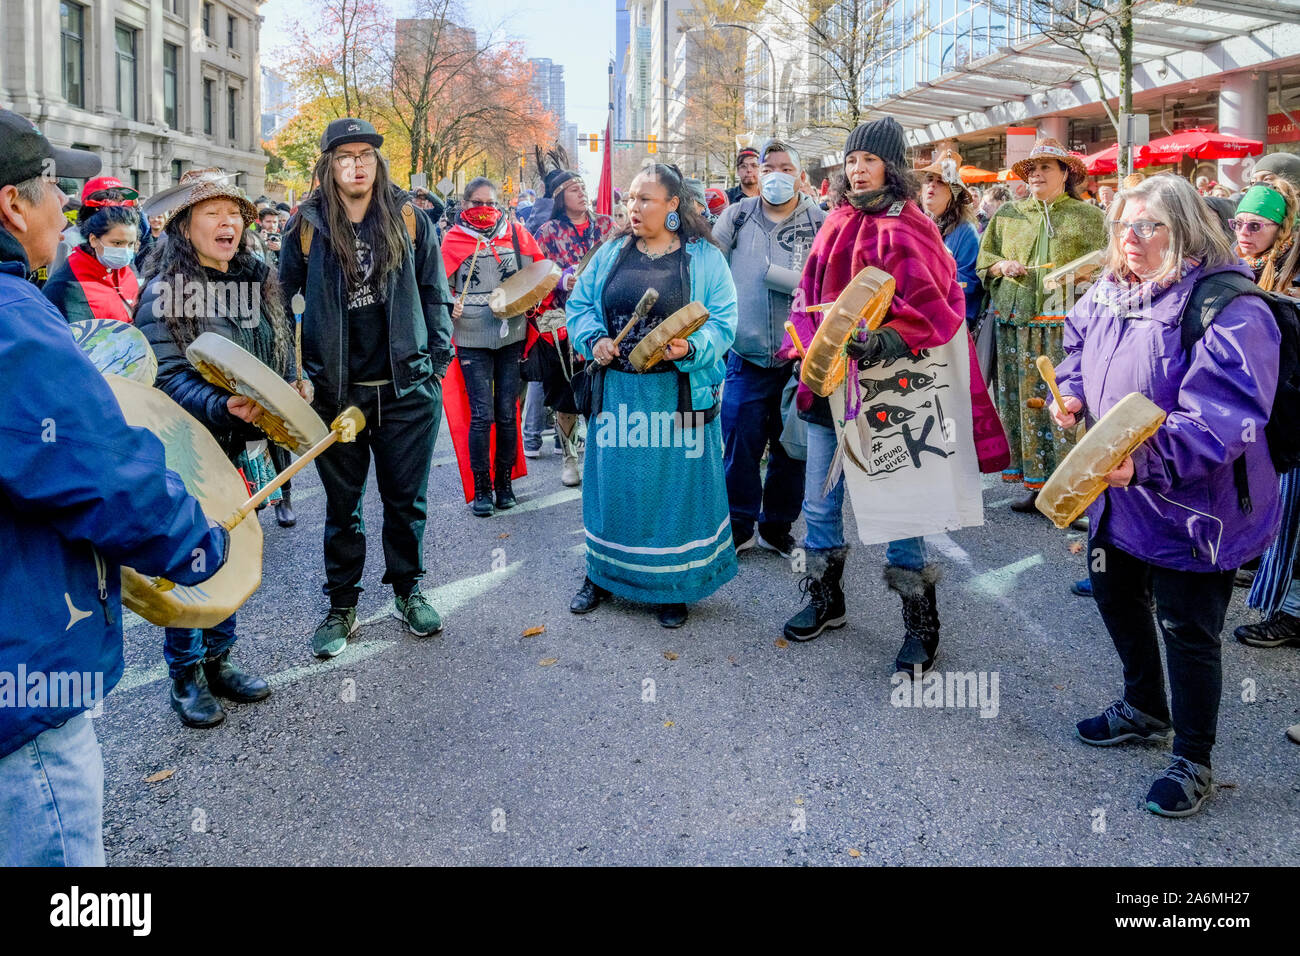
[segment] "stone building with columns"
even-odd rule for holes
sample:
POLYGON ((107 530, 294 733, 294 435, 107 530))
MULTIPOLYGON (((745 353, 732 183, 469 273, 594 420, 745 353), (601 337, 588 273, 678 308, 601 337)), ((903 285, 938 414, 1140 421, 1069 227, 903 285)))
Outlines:
POLYGON ((29 117, 55 145, 87 148, 102 156, 104 175, 114 175, 146 196, 176 182, 187 168, 216 166, 238 174, 237 183, 252 197, 263 190, 266 158, 261 148, 260 64, 259 60, 260 0, 4 0, 0 5, 0 105, 29 117))
MULTIPOLYGON (((1080 36, 1088 55, 1073 45, 1054 41, 1032 23, 1013 15, 1020 6, 1007 0, 867 0, 890 7, 888 15, 904 26, 900 41, 880 51, 866 72, 869 115, 892 114, 905 127, 914 158, 923 162, 940 146, 955 145, 966 163, 991 169, 1006 168, 1009 130, 1033 129, 1085 154, 1100 151, 1117 140, 1090 67, 1097 65, 1106 96, 1114 107, 1119 91, 1118 58, 1097 31, 1080 36)), ((1148 114, 1152 140, 1180 129, 1204 127, 1265 142, 1265 151, 1300 151, 1300 9, 1300 0, 1134 0, 1133 111, 1148 114)), ((838 165, 845 131, 820 128, 795 116, 786 117, 793 140, 827 169, 838 165)), ((1192 176, 1204 174, 1234 188, 1246 180, 1254 159, 1199 163, 1187 158, 1176 171, 1192 176)))

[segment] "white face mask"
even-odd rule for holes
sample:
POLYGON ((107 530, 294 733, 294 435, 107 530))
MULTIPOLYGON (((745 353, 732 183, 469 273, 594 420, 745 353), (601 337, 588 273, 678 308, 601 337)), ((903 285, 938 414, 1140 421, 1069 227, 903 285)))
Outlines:
POLYGON ((790 174, 778 171, 771 171, 761 176, 761 191, 763 198, 773 205, 781 205, 792 199, 795 194, 795 177, 790 174))
POLYGON ((118 247, 102 246, 96 254, 99 261, 106 267, 110 269, 119 269, 131 265, 134 259, 135 251, 132 246, 118 247))

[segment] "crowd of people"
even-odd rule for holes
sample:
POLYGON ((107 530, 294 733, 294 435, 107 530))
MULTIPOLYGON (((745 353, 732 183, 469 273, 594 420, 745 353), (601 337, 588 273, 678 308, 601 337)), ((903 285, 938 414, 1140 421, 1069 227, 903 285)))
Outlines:
MULTIPOLYGON (((177 185, 145 200, 81 151, 57 150, 16 113, 0 112, 11 147, 0 171, 0 370, 9 386, 2 426, 14 450, 0 459, 0 548, 25 557, 0 568, 6 592, 34 595, 2 628, 5 666, 99 668, 114 684, 123 670, 118 565, 188 584, 204 581, 227 560, 228 538, 164 466, 161 443, 126 424, 105 384, 68 335, 67 324, 90 319, 133 323, 154 347, 158 387, 206 428, 254 489, 288 466, 289 456, 256 427, 265 409, 204 380, 185 351, 205 331, 233 340, 294 387, 326 423, 350 405, 365 412, 366 429, 315 459, 325 494, 324 615, 310 642, 317 658, 336 657, 355 633, 367 542, 361 507, 372 456, 383 516, 384 584, 394 589, 395 616, 418 637, 440 632, 443 619, 422 594, 427 483, 435 439, 445 410, 470 512, 485 519, 518 503, 512 483, 542 451, 545 422, 553 414, 562 485, 581 488, 587 569, 569 610, 586 615, 612 596, 648 607, 660 625, 673 629, 738 573, 741 555, 755 547, 803 561, 802 598, 781 633, 800 643, 847 624, 844 444, 859 373, 952 348, 969 394, 967 441, 974 452, 957 473, 969 491, 984 470, 1025 489, 1013 511, 1037 516, 1036 498, 1088 426, 1138 391, 1166 413, 1165 425, 1106 476, 1107 488, 1075 525, 1088 533, 1089 575, 1074 590, 1093 596, 1123 668, 1122 695, 1075 730, 1090 745, 1172 740, 1173 762, 1150 786, 1146 807, 1168 817, 1194 814, 1212 790, 1211 759, 1222 679, 1220 636, 1233 586, 1247 584, 1262 621, 1237 629, 1238 639, 1261 648, 1300 643, 1300 480, 1285 452, 1242 425, 1273 423, 1296 389, 1296 324, 1286 311, 1300 274, 1300 156, 1265 156, 1240 194, 1211 197, 1172 173, 1091 188, 1080 158, 1047 137, 1014 167, 1020 181, 979 190, 962 181, 960 154, 943 149, 928 164, 909 163, 901 126, 884 116, 848 134, 842 168, 814 190, 796 147, 775 137, 736 156, 737 187, 724 194, 665 164, 646 164, 605 216, 593 210, 581 176, 560 150, 536 154, 541 190, 510 206, 493 180, 474 178, 452 202, 392 182, 381 136, 365 119, 336 119, 322 132, 311 192, 294 208, 248 198, 218 169, 188 171, 177 185), (810 390, 799 364, 832 304, 869 265, 895 281, 885 323, 856 329, 844 345, 849 372, 838 399, 810 390), (234 284, 258 289, 252 309, 238 314, 171 299, 167 289, 234 284), (540 263, 549 283, 526 310, 503 315, 493 294, 540 263), (1049 270, 1096 254, 1091 282, 1045 285, 1049 270), (1045 354, 1056 368, 1063 403, 1051 399, 1034 363, 1045 354), (42 169, 87 182, 73 202, 42 169), (304 296, 299 369, 290 299, 304 296), (67 615, 85 605, 104 608, 84 621, 67 615), (628 410, 653 423, 638 438, 628 410), (59 441, 39 439, 53 416, 59 441)), ((90 725, 68 710, 18 706, 0 716, 0 840, 7 862, 100 862, 98 755, 90 725), (53 818, 34 803, 33 766, 59 764, 67 813, 53 818)), ((165 629, 170 705, 186 727, 213 727, 226 717, 222 700, 251 704, 272 690, 235 661, 236 615, 210 629, 165 629)), ((895 669, 917 680, 937 666, 940 574, 920 535, 897 535, 885 547, 885 583, 900 597, 902 624, 895 669)), ((280 525, 295 523, 288 484, 275 504, 280 525)))

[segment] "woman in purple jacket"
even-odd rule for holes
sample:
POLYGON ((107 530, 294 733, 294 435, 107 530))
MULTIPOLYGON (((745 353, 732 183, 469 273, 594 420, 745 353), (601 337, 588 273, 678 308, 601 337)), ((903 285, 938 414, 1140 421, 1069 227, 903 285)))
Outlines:
POLYGON ((1139 390, 1168 413, 1164 426, 1107 476, 1109 487, 1090 508, 1089 568, 1095 600, 1123 664, 1125 692, 1100 715, 1077 723, 1078 738, 1095 746, 1173 739, 1174 762, 1151 786, 1145 806, 1161 816, 1186 816, 1196 812, 1212 790, 1211 760, 1222 681, 1220 636, 1238 565, 1262 553, 1279 526, 1278 482, 1264 437, 1277 382, 1280 335, 1268 307, 1255 296, 1238 297, 1226 305, 1189 352, 1181 344, 1180 318, 1198 278, 1231 270, 1250 276, 1189 181, 1173 175, 1159 175, 1122 194, 1113 207, 1106 271, 1071 311, 1065 325, 1065 359, 1057 371, 1065 408, 1051 407, 1056 424, 1069 428, 1082 413, 1090 423, 1102 417, 1126 394, 1139 390), (1250 506, 1242 506, 1234 482, 1234 461, 1244 456, 1250 506), (1172 715, 1163 684, 1157 628, 1164 641, 1171 687, 1172 715))

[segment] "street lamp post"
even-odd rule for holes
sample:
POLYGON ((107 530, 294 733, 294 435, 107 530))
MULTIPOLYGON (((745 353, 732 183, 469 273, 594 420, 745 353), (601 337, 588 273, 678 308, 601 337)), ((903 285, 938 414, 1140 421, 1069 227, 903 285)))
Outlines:
MULTIPOLYGON (((726 27, 744 30, 757 38, 769 56, 772 70, 770 87, 772 116, 771 123, 771 136, 776 137, 778 129, 777 89, 777 69, 775 57, 769 45, 764 37, 752 28, 738 23, 723 22, 713 24, 712 27, 726 27)), ((704 25, 688 28, 687 33, 707 29, 704 25)))

